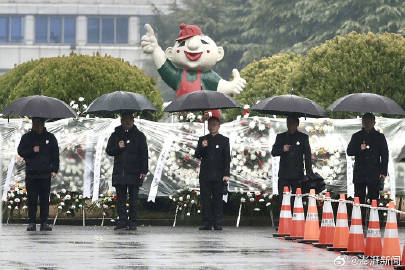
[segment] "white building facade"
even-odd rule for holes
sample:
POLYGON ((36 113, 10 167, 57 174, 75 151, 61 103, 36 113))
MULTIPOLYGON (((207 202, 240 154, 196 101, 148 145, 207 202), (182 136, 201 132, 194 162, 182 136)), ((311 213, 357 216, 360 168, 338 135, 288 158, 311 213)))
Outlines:
POLYGON ((81 54, 92 55, 98 53, 123 59, 143 69, 143 63, 146 63, 150 56, 144 55, 140 47, 140 38, 144 33, 144 24, 152 21, 154 5, 160 10, 167 13, 173 0, 0 0, 0 75, 17 65, 33 59, 69 55, 72 51, 81 54))

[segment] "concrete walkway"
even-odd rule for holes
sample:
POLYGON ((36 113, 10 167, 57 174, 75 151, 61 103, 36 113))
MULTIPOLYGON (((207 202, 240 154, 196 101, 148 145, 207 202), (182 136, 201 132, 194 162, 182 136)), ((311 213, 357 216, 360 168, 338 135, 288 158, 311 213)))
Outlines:
MULTIPOLYGON (((112 227, 98 227, 56 226, 52 232, 25 232, 26 226, 20 225, 3 225, 0 229, 0 269, 155 269, 294 269, 391 269, 393 267, 362 265, 360 260, 348 260, 336 253, 306 245, 272 238, 274 232, 271 228, 259 227, 225 227, 223 231, 199 231, 194 227, 139 227, 137 232, 122 231, 116 233, 112 227)), ((405 240, 405 231, 400 230, 401 239, 405 240)))

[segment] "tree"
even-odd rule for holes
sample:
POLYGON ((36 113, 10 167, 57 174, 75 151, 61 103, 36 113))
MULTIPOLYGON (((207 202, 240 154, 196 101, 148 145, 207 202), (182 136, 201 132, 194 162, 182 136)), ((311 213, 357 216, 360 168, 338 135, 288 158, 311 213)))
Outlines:
POLYGON ((338 35, 344 35, 354 31, 361 33, 375 32, 380 33, 390 32, 405 35, 405 2, 401 0, 290 0, 189 0, 177 5, 175 0, 170 14, 164 15, 159 11, 156 21, 161 47, 172 46, 178 32, 179 23, 195 24, 200 26, 202 30, 213 38, 217 43, 225 48, 225 58, 214 68, 225 78, 231 74, 232 68, 242 68, 255 60, 274 55, 281 52, 305 53, 310 49, 338 35))
POLYGON ((344 0, 338 1, 326 0, 294 0, 290 1, 276 0, 258 0, 252 2, 252 10, 246 20, 244 37, 257 42, 257 46, 248 49, 243 55, 242 62, 248 62, 261 56, 267 56, 281 51, 303 53, 315 46, 338 35, 344 35, 354 31, 365 33, 371 32, 378 33, 383 33, 387 32, 405 34, 405 21, 401 18, 405 17, 405 2, 401 0, 344 0))
POLYGON ((145 95, 158 108, 158 112, 142 114, 146 118, 157 120, 163 115, 162 108, 163 101, 160 91, 155 87, 156 81, 146 75, 136 67, 131 66, 128 62, 108 56, 103 57, 99 55, 91 56, 72 54, 70 56, 66 56, 50 58, 44 58, 27 62, 16 67, 8 72, 0 78, 0 103, 3 107, 14 100, 21 97, 40 94, 58 98, 68 103, 72 100, 76 100, 80 97, 84 97, 89 102, 103 94, 120 90, 135 92, 145 95))
POLYGON ((354 32, 344 36, 338 36, 310 50, 306 56, 300 67, 295 70, 293 77, 293 84, 300 93, 326 107, 338 98, 351 93, 364 92, 368 92, 380 94, 391 98, 403 106, 405 105, 404 84, 405 86, 405 38, 397 34, 359 34, 354 32))
MULTIPOLYGON (((279 54, 267 58, 263 58, 259 61, 255 61, 244 68, 241 72, 241 76, 247 80, 247 85, 243 92, 235 97, 242 105, 248 104, 251 108, 256 102, 268 97, 271 97, 277 95, 292 94, 300 95, 300 93, 294 89, 292 75, 295 74, 297 68, 301 65, 303 58, 301 55, 290 53, 292 54, 279 54)), ((227 120, 232 120, 239 114, 241 114, 241 110, 229 110, 226 114, 227 120)))

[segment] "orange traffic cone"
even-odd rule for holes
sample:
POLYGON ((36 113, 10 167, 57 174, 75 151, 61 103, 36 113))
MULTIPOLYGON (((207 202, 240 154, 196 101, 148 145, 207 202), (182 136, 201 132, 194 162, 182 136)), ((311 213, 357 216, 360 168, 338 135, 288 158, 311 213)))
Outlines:
POLYGON ((405 269, 405 247, 404 245, 403 251, 401 264, 399 265, 394 265, 394 269, 405 269))
POLYGON ((350 255, 363 255, 365 250, 364 237, 362 224, 362 220, 359 197, 355 197, 354 199, 354 203, 352 213, 351 223, 348 244, 347 251, 342 251, 343 254, 350 255))
POLYGON ((333 211, 330 198, 330 194, 328 191, 325 195, 325 199, 323 207, 322 219, 320 233, 319 243, 314 244, 315 247, 325 248, 326 247, 333 246, 333 240, 335 228, 335 225, 333 211))
POLYGON ((345 200, 345 194, 340 194, 339 204, 338 209, 336 222, 336 226, 334 234, 333 245, 332 247, 328 247, 327 250, 334 251, 343 251, 347 249, 348 243, 349 234, 348 219, 346 204, 344 200, 345 200))
POLYGON ((291 209, 290 194, 288 186, 284 186, 282 205, 280 213, 279 224, 278 232, 277 234, 273 234, 274 237, 280 237, 289 236, 291 232, 292 226, 292 218, 291 209))
POLYGON ((286 236, 285 239, 288 240, 302 239, 304 238, 305 218, 303 205, 302 200, 302 193, 301 188, 297 188, 296 190, 296 194, 294 202, 294 207, 292 219, 292 229, 291 234, 290 236, 286 236))
POLYGON ((311 243, 318 242, 319 240, 319 236, 320 232, 319 227, 318 210, 317 209, 315 195, 315 189, 311 189, 310 192, 308 207, 306 219, 305 224, 304 235, 304 239, 300 240, 298 240, 298 242, 303 243, 311 243))
POLYGON ((382 253, 382 245, 380 229, 380 224, 377 206, 377 200, 372 200, 372 203, 370 213, 369 223, 367 233, 366 243, 365 254, 367 256, 376 256, 380 257, 382 253))
POLYGON ((392 261, 390 262, 398 261, 401 255, 399 238, 398 237, 396 214, 394 211, 395 207, 395 204, 392 200, 389 204, 389 209, 387 219, 384 235, 382 254, 386 261, 392 261))

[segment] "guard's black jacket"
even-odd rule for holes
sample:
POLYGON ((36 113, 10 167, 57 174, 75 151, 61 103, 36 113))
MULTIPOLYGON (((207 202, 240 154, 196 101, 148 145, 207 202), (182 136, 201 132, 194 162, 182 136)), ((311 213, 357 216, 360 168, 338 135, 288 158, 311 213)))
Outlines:
POLYGON ((148 149, 145 135, 134 126, 131 130, 124 130, 123 126, 118 126, 109 138, 106 150, 107 154, 114 157, 114 165, 112 179, 113 186, 125 184, 139 185, 142 183, 139 179, 140 174, 147 174, 148 170, 148 149), (122 148, 119 148, 119 141, 124 141, 126 147, 122 148))
POLYGON ((364 183, 378 180, 380 174, 387 176, 388 160, 388 155, 389 153, 385 135, 373 129, 368 133, 363 129, 353 134, 348 146, 347 153, 350 156, 355 156, 355 161, 353 173, 353 183, 364 183), (361 151, 361 145, 364 141, 367 146, 365 150, 361 151))
POLYGON ((311 149, 309 143, 308 135, 298 131, 291 135, 288 131, 283 133, 277 134, 276 140, 272 148, 271 154, 274 156, 280 156, 280 163, 278 177, 285 179, 293 179, 302 180, 304 176, 304 160, 303 156, 305 156, 305 167, 307 175, 312 174, 311 149), (290 149, 287 153, 283 151, 283 145, 291 145, 290 149))
POLYGON ((213 136, 209 134, 199 138, 197 148, 195 153, 195 157, 201 160, 200 172, 199 177, 200 181, 222 181, 224 176, 230 176, 230 147, 228 138, 220 134, 213 136), (208 142, 208 146, 204 147, 202 145, 202 141, 206 139, 208 142))
POLYGON ((32 130, 22 136, 21 140, 18 147, 18 154, 23 157, 26 163, 26 177, 36 179, 46 179, 51 177, 51 172, 57 173, 59 169, 59 152, 58 143, 54 135, 46 130, 45 127, 42 135, 32 130), (35 145, 40 147, 40 151, 36 153, 33 149, 35 145))

